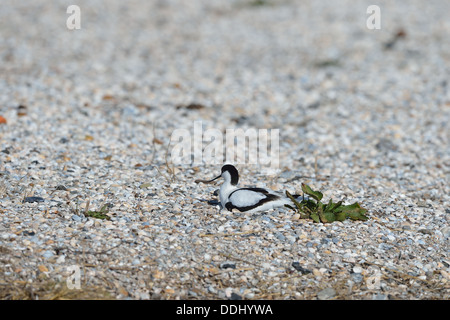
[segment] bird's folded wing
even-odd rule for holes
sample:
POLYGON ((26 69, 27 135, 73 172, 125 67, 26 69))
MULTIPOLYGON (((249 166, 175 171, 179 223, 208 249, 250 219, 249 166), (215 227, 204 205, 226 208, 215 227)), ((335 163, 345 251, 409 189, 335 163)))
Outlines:
POLYGON ((252 206, 280 198, 278 196, 268 192, 267 190, 260 188, 241 188, 231 193, 229 197, 229 201, 235 206, 244 207, 248 206, 252 206))

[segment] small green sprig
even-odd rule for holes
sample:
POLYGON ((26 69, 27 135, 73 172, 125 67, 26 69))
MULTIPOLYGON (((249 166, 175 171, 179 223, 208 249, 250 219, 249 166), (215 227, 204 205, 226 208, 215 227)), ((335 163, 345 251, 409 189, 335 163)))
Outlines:
POLYGON ((303 199, 300 203, 286 190, 286 196, 290 198, 295 205, 295 208, 290 205, 284 205, 287 207, 299 213, 301 219, 311 219, 315 222, 330 223, 336 221, 343 221, 348 218, 352 220, 367 220, 368 218, 365 214, 368 209, 363 208, 356 202, 349 205, 342 205, 342 201, 334 203, 331 198, 327 204, 322 203, 323 194, 319 191, 312 190, 308 185, 302 183, 302 191, 312 199, 303 199))
POLYGON ((98 219, 104 219, 108 220, 112 219, 105 213, 108 213, 108 206, 109 205, 105 204, 97 211, 90 211, 90 210, 84 213, 84 214, 86 217, 90 217, 98 219))

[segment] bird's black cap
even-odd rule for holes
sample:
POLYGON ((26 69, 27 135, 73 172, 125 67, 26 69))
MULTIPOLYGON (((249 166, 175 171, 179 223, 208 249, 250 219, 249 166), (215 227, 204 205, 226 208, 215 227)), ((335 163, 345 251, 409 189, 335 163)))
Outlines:
POLYGON ((237 185, 239 180, 239 175, 237 169, 232 165, 226 164, 228 165, 224 165, 221 170, 222 173, 228 171, 231 177, 231 184, 233 185, 237 185))

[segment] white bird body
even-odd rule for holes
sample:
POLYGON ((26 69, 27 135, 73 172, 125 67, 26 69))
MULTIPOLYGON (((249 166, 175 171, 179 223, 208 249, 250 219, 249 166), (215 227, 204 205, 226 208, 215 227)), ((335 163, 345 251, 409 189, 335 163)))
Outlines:
POLYGON ((239 178, 238 172, 234 166, 230 165, 223 166, 221 175, 209 181, 199 180, 200 181, 209 183, 221 177, 224 178, 224 182, 221 186, 219 192, 220 203, 222 207, 220 211, 225 210, 232 211, 234 208, 241 212, 251 213, 270 210, 278 207, 282 207, 287 204, 292 204, 292 201, 287 197, 277 193, 269 189, 259 188, 238 188, 237 186, 239 178))
POLYGON ((232 193, 228 198, 228 202, 226 202, 225 207, 230 207, 229 211, 235 208, 242 212, 243 211, 250 213, 265 211, 279 207, 282 207, 287 204, 293 204, 289 198, 280 196, 274 192, 269 192, 267 195, 259 191, 256 191, 244 188, 241 188, 232 193), (268 200, 267 202, 264 200, 268 200))

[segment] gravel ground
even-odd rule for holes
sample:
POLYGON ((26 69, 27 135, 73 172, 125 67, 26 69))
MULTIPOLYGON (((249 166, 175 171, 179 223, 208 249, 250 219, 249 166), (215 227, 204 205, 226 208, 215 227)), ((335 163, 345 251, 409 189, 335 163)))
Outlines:
POLYGON ((368 1, 155 1, 77 1, 81 11, 81 30, 66 29, 68 1, 2 1, 0 13, 0 117, 0 162, 0 298, 5 299, 106 298, 123 299, 450 299, 449 217, 450 209, 450 154, 449 141, 450 103, 450 19, 450 3, 442 0, 397 2, 381 1, 381 30, 368 30, 366 25, 368 1), (192 130, 195 121, 202 121, 203 128, 280 128, 279 171, 268 173, 265 167, 238 163, 242 185, 255 185, 299 192, 302 181, 324 192, 324 199, 359 201, 368 211, 369 220, 319 224, 299 218, 286 208, 253 215, 238 213, 219 214, 214 185, 198 185, 193 180, 218 175, 221 165, 174 164, 169 160, 171 135, 176 128, 192 130), (104 209, 110 220, 87 217, 87 212, 104 209), (70 289, 67 284, 76 284, 77 269, 80 273, 80 289, 70 289))

